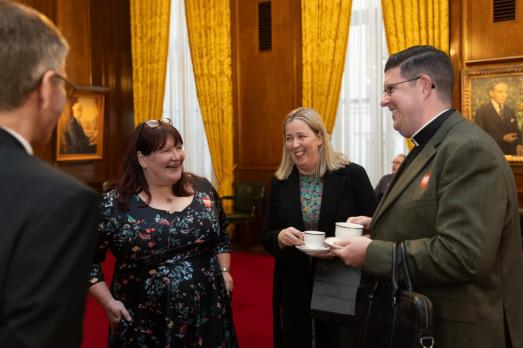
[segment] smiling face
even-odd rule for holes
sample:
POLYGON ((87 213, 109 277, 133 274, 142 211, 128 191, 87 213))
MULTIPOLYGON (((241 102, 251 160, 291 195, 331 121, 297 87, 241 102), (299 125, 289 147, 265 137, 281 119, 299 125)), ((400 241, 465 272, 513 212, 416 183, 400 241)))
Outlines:
MULTIPOLYGON (((414 132, 421 127, 418 117, 417 118, 420 108, 420 102, 421 100, 417 86, 419 80, 412 81, 398 84, 390 88, 390 93, 384 93, 381 102, 381 107, 388 107, 392 114, 394 129, 400 133, 403 137, 411 137, 414 132)), ((384 82, 385 86, 394 84, 405 80, 409 78, 401 75, 399 66, 385 71, 384 76, 384 82)))
POLYGON ((169 136, 164 146, 157 151, 154 151, 145 157, 139 150, 137 154, 139 162, 143 170, 145 178, 149 186, 159 186, 174 185, 181 178, 183 171, 183 164, 185 157, 185 155, 182 144, 175 144, 173 137, 169 136))
POLYGON ((298 119, 294 119, 286 124, 285 129, 285 146, 292 160, 298 169, 302 174, 313 174, 318 166, 319 160, 319 154, 320 148, 323 144, 323 138, 314 132, 305 121, 298 119))

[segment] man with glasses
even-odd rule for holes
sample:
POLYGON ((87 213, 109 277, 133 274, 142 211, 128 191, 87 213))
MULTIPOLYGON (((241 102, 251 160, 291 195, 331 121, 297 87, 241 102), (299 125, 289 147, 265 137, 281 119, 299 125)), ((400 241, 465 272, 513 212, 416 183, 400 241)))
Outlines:
MULTIPOLYGON (((500 149, 489 135, 451 108, 453 93, 453 70, 449 57, 443 52, 431 46, 414 46, 391 56, 386 64, 384 76, 385 86, 381 105, 392 110, 393 126, 404 137, 412 138, 416 146, 408 155, 372 217, 352 217, 349 221, 360 223, 370 230, 370 237, 356 237, 334 252, 350 266, 361 267, 368 274, 380 279, 391 279, 393 241, 403 241, 406 248, 406 261, 416 290, 429 297, 433 304, 435 341, 437 347, 458 348, 523 347, 523 256, 519 222, 518 201, 513 174, 500 149)), ((370 347, 384 346, 380 339, 388 340, 387 333, 376 333, 371 339, 378 341, 370 347)))
POLYGON ((79 347, 81 340, 82 321, 87 285, 86 278, 91 261, 95 235, 97 203, 95 193, 79 182, 33 156, 33 147, 47 144, 66 102, 67 91, 72 89, 65 77, 65 62, 69 48, 63 36, 46 17, 32 9, 12 1, 0 0, 0 225, 0 347, 79 347))

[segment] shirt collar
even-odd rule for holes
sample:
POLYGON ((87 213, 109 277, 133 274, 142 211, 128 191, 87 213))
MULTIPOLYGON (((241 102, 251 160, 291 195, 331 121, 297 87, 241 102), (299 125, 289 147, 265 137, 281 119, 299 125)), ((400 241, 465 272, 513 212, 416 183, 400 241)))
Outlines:
POLYGON ((0 127, 10 134, 21 143, 21 144, 29 155, 33 155, 34 153, 33 149, 29 142, 20 134, 12 129, 5 127, 0 127))
POLYGON ((433 134, 438 127, 439 129, 439 123, 436 128, 431 133, 429 125, 433 123, 437 118, 446 112, 452 109, 446 109, 437 114, 428 121, 413 134, 411 138, 415 146, 419 146, 426 141, 428 141, 433 134), (425 132, 421 132, 425 129, 426 130, 425 132))
POLYGON ((501 112, 501 108, 502 108, 501 104, 498 103, 491 99, 491 101, 490 101, 494 108, 498 114, 501 112))

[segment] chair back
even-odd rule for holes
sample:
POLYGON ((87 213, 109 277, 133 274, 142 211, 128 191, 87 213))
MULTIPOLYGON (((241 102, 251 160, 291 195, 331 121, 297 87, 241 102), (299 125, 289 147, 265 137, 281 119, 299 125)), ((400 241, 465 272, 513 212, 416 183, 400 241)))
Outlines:
POLYGON ((242 213, 254 213, 254 210, 259 210, 263 199, 265 186, 263 182, 254 182, 239 182, 235 184, 234 189, 234 211, 242 213))

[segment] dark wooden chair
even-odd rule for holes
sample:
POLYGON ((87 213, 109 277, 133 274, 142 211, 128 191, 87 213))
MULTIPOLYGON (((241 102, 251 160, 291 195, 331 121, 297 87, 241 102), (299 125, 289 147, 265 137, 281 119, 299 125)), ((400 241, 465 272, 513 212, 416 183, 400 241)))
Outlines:
POLYGON ((233 211, 226 214, 227 221, 231 224, 235 225, 235 231, 233 239, 238 241, 243 244, 252 244, 252 242, 258 238, 252 228, 253 222, 260 222, 262 215, 262 211, 265 189, 265 185, 263 182, 251 181, 246 181, 244 182, 239 182, 234 185, 234 194, 230 196, 222 196, 222 200, 233 200, 233 211), (247 225, 247 231, 242 234, 237 227, 238 224, 243 224, 247 225))

